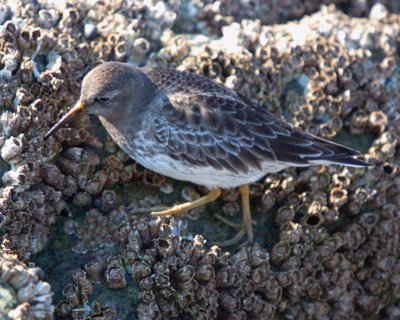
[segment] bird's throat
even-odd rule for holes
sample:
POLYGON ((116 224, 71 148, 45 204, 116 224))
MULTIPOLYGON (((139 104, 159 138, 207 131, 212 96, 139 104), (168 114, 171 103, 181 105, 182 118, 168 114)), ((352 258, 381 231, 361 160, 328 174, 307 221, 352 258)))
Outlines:
POLYGON ((117 124, 119 125, 114 125, 114 123, 108 119, 102 116, 99 116, 99 119, 102 124, 115 143, 117 143, 120 148, 129 154, 128 150, 125 150, 127 145, 131 145, 130 138, 129 140, 129 135, 126 134, 123 124, 119 123, 117 124))

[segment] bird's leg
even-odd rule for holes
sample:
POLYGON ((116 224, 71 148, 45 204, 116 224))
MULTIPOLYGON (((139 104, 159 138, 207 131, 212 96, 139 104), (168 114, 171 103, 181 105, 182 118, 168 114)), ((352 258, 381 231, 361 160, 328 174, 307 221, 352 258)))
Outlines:
POLYGON ((247 242, 249 243, 253 242, 254 238, 251 215, 250 208, 249 191, 249 187, 248 185, 244 185, 239 188, 242 202, 243 216, 243 227, 244 227, 247 234, 247 242))
POLYGON ((254 234, 252 226, 253 222, 251 218, 250 208, 249 193, 249 189, 248 185, 244 185, 239 188, 242 204, 243 215, 241 229, 233 238, 223 242, 217 244, 222 247, 225 246, 230 246, 238 244, 243 237, 247 234, 247 240, 241 245, 244 245, 252 242, 254 238, 254 234))
POLYGON ((184 203, 182 204, 176 205, 171 208, 161 211, 152 212, 151 215, 154 216, 178 216, 183 214, 187 211, 206 204, 215 201, 221 194, 221 190, 217 188, 212 190, 208 194, 193 201, 184 203))

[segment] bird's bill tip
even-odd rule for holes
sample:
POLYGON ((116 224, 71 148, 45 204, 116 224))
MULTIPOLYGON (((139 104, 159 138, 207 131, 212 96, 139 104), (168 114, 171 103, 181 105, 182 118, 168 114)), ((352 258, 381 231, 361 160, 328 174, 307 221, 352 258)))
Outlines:
POLYGON ((44 140, 48 139, 51 136, 62 126, 70 121, 77 115, 82 111, 86 108, 85 107, 84 103, 80 100, 78 100, 78 101, 73 108, 58 121, 46 134, 44 138, 44 140))

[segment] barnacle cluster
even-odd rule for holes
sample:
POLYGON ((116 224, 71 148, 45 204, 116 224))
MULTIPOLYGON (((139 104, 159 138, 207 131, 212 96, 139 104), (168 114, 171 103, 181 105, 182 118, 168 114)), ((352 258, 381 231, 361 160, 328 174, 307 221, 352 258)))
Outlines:
POLYGON ((183 316, 198 319, 206 319, 215 318, 217 314, 218 296, 216 289, 215 267, 219 259, 219 250, 216 246, 208 250, 201 236, 196 236, 192 242, 183 242, 176 234, 176 226, 160 219, 156 221, 150 221, 134 218, 128 223, 132 226, 127 236, 127 242, 125 252, 126 264, 131 267, 133 277, 139 284, 139 304, 137 310, 139 317, 143 319, 168 318, 183 316))
POLYGON ((60 186, 62 182, 57 175, 59 170, 46 161, 61 151, 61 145, 57 143, 44 144, 41 136, 51 120, 56 114, 58 105, 67 102, 70 95, 76 93, 76 86, 66 63, 71 62, 71 67, 79 69, 79 64, 84 57, 79 48, 75 46, 67 35, 58 37, 53 29, 41 28, 33 22, 33 14, 36 9, 35 4, 21 3, 15 7, 4 7, 5 14, 2 18, 0 51, 2 58, 1 96, 2 160, 6 169, 2 176, 1 201, 2 241, 2 250, 16 252, 22 258, 29 258, 30 254, 41 251, 46 243, 50 226, 54 224, 55 216, 61 212, 65 204, 60 186), (42 182, 47 179, 50 183, 42 182))
POLYGON ((282 288, 277 279, 277 274, 270 271, 269 254, 257 244, 252 247, 243 248, 233 255, 229 256, 221 257, 220 266, 217 271, 217 286, 219 293, 219 300, 220 314, 224 314, 229 319, 251 319, 255 318, 264 319, 271 319, 281 305, 282 295, 282 288))
MULTIPOLYGON (((377 1, 372 1, 352 0, 348 1, 338 0, 324 0, 320 1, 306 0, 283 1, 271 0, 234 1, 222 0, 215 1, 209 0, 194 0, 191 4, 190 11, 191 15, 195 17, 197 21, 197 28, 205 28, 211 33, 220 33, 221 27, 245 19, 249 19, 253 20, 258 19, 265 25, 269 25, 277 23, 281 23, 302 18, 304 15, 308 15, 317 11, 324 5, 334 4, 349 15, 358 17, 368 15, 372 7, 377 1)), ((400 4, 395 0, 378 1, 386 6, 392 12, 400 13, 400 4)))
POLYGON ((91 48, 99 54, 100 58, 107 60, 131 61, 137 63, 143 63, 150 52, 160 47, 159 40, 165 30, 170 30, 177 18, 177 13, 180 1, 176 0, 166 2, 162 1, 121 1, 118 3, 96 2, 89 8, 82 20, 84 26, 83 30, 85 38, 91 40, 91 48), (110 9, 114 10, 115 14, 110 14, 110 9))
POLYGON ((18 260, 16 256, 0 253, 0 315, 1 319, 50 319, 53 314, 54 308, 52 304, 52 295, 51 286, 46 282, 40 280, 43 276, 43 271, 37 267, 30 267, 18 260))
MULTIPOLYGON (((270 319, 277 315, 297 319, 364 319, 370 316, 397 319, 400 312, 399 214, 400 200, 399 177, 400 101, 399 52, 400 15, 398 1, 322 1, 339 6, 322 7, 315 1, 270 1, 102 1, 82 2, 70 0, 55 2, 18 0, 16 4, 0 4, 0 295, 0 315, 11 318, 51 318, 54 308, 56 317, 70 319, 111 319, 120 317, 118 305, 104 303, 96 290, 109 290, 111 296, 133 287, 137 294, 127 295, 135 309, 129 311, 131 316, 143 319, 193 318, 270 319), (200 237, 190 234, 192 222, 184 220, 151 219, 140 215, 148 209, 196 199, 206 192, 201 188, 175 182, 141 168, 84 116, 58 131, 55 136, 44 142, 42 136, 78 95, 81 79, 93 66, 104 60, 128 61, 140 65, 168 66, 204 75, 235 90, 306 131, 360 149, 372 166, 365 169, 324 166, 284 170, 249 186, 254 216, 257 221, 256 244, 228 253, 213 245, 215 227, 221 234, 225 229, 213 219, 216 213, 228 219, 239 219, 241 210, 238 190, 224 190, 218 205, 193 210, 188 214, 204 232, 200 237), (63 284, 52 283, 55 297, 52 305, 50 285, 38 279, 43 277, 39 268, 29 268, 19 260, 29 263, 52 246, 50 239, 68 238, 68 274, 44 275, 45 279, 63 278, 63 284)), ((54 259, 49 259, 43 269, 50 273, 54 259)))
POLYGON ((125 249, 122 258, 126 267, 131 270, 133 278, 139 282, 139 303, 137 310, 140 319, 167 319, 180 316, 195 319, 208 319, 215 318, 219 314, 223 314, 232 319, 242 319, 262 316, 266 320, 274 315, 282 299, 282 289, 277 279, 277 274, 270 271, 269 256, 267 252, 258 245, 243 248, 235 254, 223 253, 216 245, 208 249, 202 236, 195 236, 192 242, 183 241, 177 236, 181 231, 178 223, 164 219, 152 220, 129 215, 128 210, 129 222, 124 228, 126 230, 125 237, 120 238, 125 249))
POLYGON ((75 269, 71 271, 72 282, 65 286, 62 291, 62 298, 58 303, 55 309, 55 316, 65 320, 70 318, 75 319, 116 319, 116 311, 112 308, 108 306, 103 306, 94 299, 89 305, 88 301, 89 301, 88 297, 93 291, 93 287, 92 283, 100 283, 95 279, 90 277, 95 273, 98 274, 98 261, 94 261, 90 265, 86 265, 87 272, 81 269, 75 269))

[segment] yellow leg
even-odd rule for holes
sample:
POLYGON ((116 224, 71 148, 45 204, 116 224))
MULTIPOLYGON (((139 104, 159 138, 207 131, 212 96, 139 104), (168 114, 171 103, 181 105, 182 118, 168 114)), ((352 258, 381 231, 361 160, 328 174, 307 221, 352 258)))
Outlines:
POLYGON ((243 225, 246 231, 247 235, 247 242, 249 243, 253 242, 254 238, 250 208, 249 191, 249 187, 248 185, 244 185, 239 188, 242 202, 243 214, 243 225))
POLYGON ((175 205, 174 207, 161 211, 152 212, 151 215, 154 216, 178 216, 183 214, 189 210, 206 204, 215 201, 221 194, 221 190, 219 189, 215 189, 211 191, 206 195, 200 198, 190 202, 182 203, 184 204, 175 205))
POLYGON ((244 185, 239 188, 242 204, 243 215, 241 229, 232 239, 219 243, 219 246, 230 246, 238 244, 247 233, 247 240, 240 245, 242 246, 247 244, 253 242, 254 238, 254 234, 252 226, 253 222, 251 218, 250 208, 249 195, 249 189, 248 185, 244 185))

